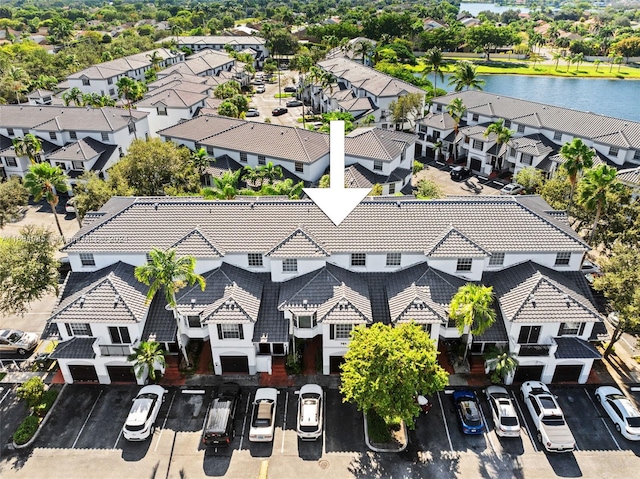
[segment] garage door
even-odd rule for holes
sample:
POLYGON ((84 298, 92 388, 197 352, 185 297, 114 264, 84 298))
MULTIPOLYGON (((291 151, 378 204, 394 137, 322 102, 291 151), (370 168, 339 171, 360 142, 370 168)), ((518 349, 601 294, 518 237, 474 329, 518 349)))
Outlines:
POLYGON ((98 377, 94 366, 78 365, 70 365, 69 370, 74 382, 76 381, 91 382, 98 382, 98 377))
POLYGON ((553 382, 577 382, 581 374, 583 369, 583 365, 560 365, 556 366, 552 381, 553 382))
POLYGON ((532 380, 540 381, 541 379, 544 368, 544 366, 519 366, 516 371, 514 382, 522 382, 532 380))
POLYGON ((248 357, 244 356, 221 356, 220 358, 223 373, 238 373, 249 374, 248 357))
POLYGON ((107 366, 107 370, 110 378, 112 382, 135 382, 136 380, 135 375, 131 366, 107 366))
POLYGON ((344 357, 342 356, 331 356, 330 359, 330 373, 333 374, 339 374, 341 373, 340 366, 344 361, 344 357))

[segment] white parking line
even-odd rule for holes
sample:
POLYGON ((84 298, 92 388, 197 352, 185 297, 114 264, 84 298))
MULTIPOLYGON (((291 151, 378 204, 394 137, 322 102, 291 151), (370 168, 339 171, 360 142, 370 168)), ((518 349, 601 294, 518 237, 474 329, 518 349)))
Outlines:
POLYGON ((0 398, 0 404, 2 404, 2 403, 8 395, 11 389, 8 389, 7 391, 2 398, 1 400, 0 398))
POLYGON ((72 449, 74 449, 87 423, 90 418, 93 411, 103 392, 103 390, 101 390, 93 405, 90 410, 88 415, 81 428, 72 446, 72 449))
POLYGON ((250 402, 251 393, 249 393, 247 399, 247 403, 244 416, 242 430, 240 443, 239 450, 242 450, 242 446, 245 432, 248 412, 250 402))
MULTIPOLYGON (((608 426, 605 420, 601 415, 600 418, 611 437, 619 450, 622 450, 620 446, 609 427, 608 426)), ((584 391, 587 396, 594 407, 598 413, 599 415, 599 411, 595 403, 589 394, 589 393, 585 387, 584 391)))
POLYGON ((322 456, 324 457, 326 454, 326 398, 326 393, 323 398, 323 432, 322 430, 323 438, 323 445, 322 456))
POLYGON ((494 454, 497 454, 497 450, 494 445, 489 433, 488 428, 489 426, 486 417, 484 413, 479 399, 476 394, 476 398, 482 419, 485 425, 485 433, 484 431, 485 440, 487 440, 490 445, 492 450, 493 450, 494 454))
POLYGON ((513 398, 513 401, 516 405, 520 413, 522 424, 524 427, 525 431, 531 442, 535 451, 539 452, 536 444, 536 440, 533 436, 529 430, 525 417, 514 392, 510 391, 513 398))
POLYGON ((446 419, 443 406, 441 400, 439 392, 437 394, 440 407, 444 424, 445 425, 445 429, 450 447, 450 451, 453 453, 454 451, 446 419))
POLYGON ((176 394, 176 390, 174 392, 171 399, 168 410, 163 422, 154 450, 154 452, 157 451, 158 446, 167 422, 176 394))
POLYGON ((283 421, 282 434, 281 453, 284 453, 285 433, 286 429, 286 421, 288 405, 288 392, 287 390, 285 397, 285 407, 283 421))

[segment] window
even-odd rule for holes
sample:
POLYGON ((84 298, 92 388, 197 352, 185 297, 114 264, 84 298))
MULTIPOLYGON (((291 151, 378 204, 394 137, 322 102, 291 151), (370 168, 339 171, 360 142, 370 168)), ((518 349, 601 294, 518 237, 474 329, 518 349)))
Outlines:
POLYGON ((188 327, 193 328, 200 328, 202 327, 200 317, 199 315, 188 315, 187 318, 188 327))
POLYGON ((243 329, 242 324, 218 324, 217 326, 219 339, 223 340, 230 339, 244 339, 243 329))
POLYGON ((467 144, 469 143, 469 138, 468 136, 464 136, 464 143, 467 144))
POLYGON ((459 272, 467 271, 471 271, 472 267, 472 258, 459 258, 457 261, 457 266, 456 271, 459 272))
POLYGON ((81 161, 72 161, 72 169, 75 170, 83 170, 84 168, 83 162, 81 161))
POLYGON ((436 111, 438 112, 442 112, 442 108, 443 108, 441 104, 438 104, 436 107, 436 111))
MULTIPOLYGON (((109 139, 109 134, 107 132, 103 132, 102 131, 101 136, 102 141, 108 141, 109 139)), ((169 141, 168 139, 167 141, 169 141)))
POLYGON ((348 339, 350 338, 350 334, 353 329, 354 325, 352 324, 337 324, 331 325, 330 332, 330 339, 341 340, 348 339))
POLYGON ((282 271, 285 272, 297 272, 297 259, 293 258, 288 258, 283 260, 282 267, 282 271))
POLYGON ((248 256, 248 263, 249 267, 262 267, 263 265, 263 257, 261 253, 249 253, 248 256))
POLYGON ((636 161, 640 161, 640 150, 636 150, 634 154, 634 155, 633 159, 636 161))
POLYGON ((136 130, 135 124, 133 123, 129 123, 128 128, 129 133, 134 133, 136 130))
POLYGON ((383 167, 383 164, 381 160, 374 160, 373 169, 378 171, 382 171, 383 167))
POLYGON ((494 266, 503 265, 504 261, 505 253, 503 252, 493 252, 491 256, 489 261, 489 265, 494 266))
POLYGON ((609 156, 615 156, 617 157, 619 152, 619 148, 617 147, 613 147, 612 145, 609 150, 609 156))
POLYGON ((525 126, 521 124, 519 125, 518 126, 517 131, 520 133, 524 133, 525 129, 525 126))
POLYGON ((351 266, 366 266, 366 254, 364 253, 352 253, 351 256, 351 266))
POLYGON ((74 131, 70 131, 69 133, 70 139, 77 140, 77 133, 74 131))
POLYGON ((510 157, 514 157, 514 158, 516 157, 516 153, 517 153, 515 148, 509 148, 509 155, 510 157))
POLYGON ((555 132, 554 135, 554 140, 556 140, 560 141, 562 138, 562 133, 560 132, 555 132))
POLYGON ((6 160, 7 166, 10 167, 17 167, 17 162, 16 158, 7 157, 6 160))
POLYGON ((160 106, 158 107, 157 108, 157 114, 160 116, 167 116, 167 111, 166 106, 160 106))
POLYGON ((521 163, 528 165, 531 165, 532 163, 532 159, 533 159, 532 155, 523 153, 521 159, 521 163))
MULTIPOLYGON (((208 155, 213 156, 214 156, 214 147, 212 146, 207 146, 206 149, 208 155)), ((168 139, 167 141, 169 141, 168 139)))
POLYGON ((88 323, 65 323, 66 329, 69 336, 91 336, 92 334, 90 326, 88 323))
POLYGON ((261 165, 266 165, 266 157, 263 155, 258 155, 258 164, 261 165))
POLYGON ((511 126, 511 120, 505 119, 504 122, 504 127, 506 128, 510 128, 511 126))
POLYGON ((295 162, 295 171, 298 172, 304 172, 304 167, 303 163, 299 162, 295 162))
POLYGON ((83 78, 82 81, 82 85, 85 86, 89 86, 90 84, 90 80, 86 78, 83 78))
POLYGON ((94 257, 92 253, 80 253, 80 258, 82 266, 95 266, 95 261, 94 257))
POLYGON ((422 324, 421 326, 424 332, 425 332, 429 335, 431 335, 431 330, 432 325, 430 324, 422 324))
POLYGON ((247 153, 245 152, 240 152, 240 161, 243 162, 247 162, 248 160, 247 153))
POLYGON ((474 149, 483 150, 483 143, 481 140, 475 139, 473 141, 473 147, 474 149))
POLYGON ((401 264, 401 253, 397 252, 392 252, 394 253, 387 253, 386 260, 386 266, 400 266, 401 264))
POLYGON ((131 342, 130 335, 127 327, 109 327, 109 332, 111 339, 112 344, 130 344, 131 342))
POLYGON ((50 139, 55 140, 57 139, 57 135, 56 132, 49 132, 50 139))
POLYGON ((479 119, 479 114, 474 113, 472 116, 472 121, 473 121, 477 122, 479 119))
POLYGON ((152 263, 152 259, 150 253, 146 253, 146 260, 147 264, 148 264, 152 263))
POLYGON ((314 314, 312 315, 294 316, 294 323, 295 327, 300 328, 304 328, 308 329, 316 327, 317 325, 316 315, 314 314))
POLYGON ((557 266, 565 265, 569 265, 571 254, 570 252, 559 252, 561 253, 557 253, 555 264, 557 266))
POLYGON ((395 194, 395 191, 396 187, 395 183, 391 183, 390 185, 389 183, 389 194, 395 194))
POLYGON ((569 335, 575 335, 579 336, 583 334, 585 326, 585 323, 571 322, 560 323, 562 324, 559 326, 558 336, 569 335))
POLYGON ((109 85, 113 84, 113 78, 108 78, 107 80, 107 84, 109 84, 109 85))
POLYGON ((541 326, 521 326, 518 340, 518 344, 536 344, 539 338, 541 326))
POLYGON ((14 136, 14 132, 13 128, 7 128, 7 132, 8 136, 14 136))

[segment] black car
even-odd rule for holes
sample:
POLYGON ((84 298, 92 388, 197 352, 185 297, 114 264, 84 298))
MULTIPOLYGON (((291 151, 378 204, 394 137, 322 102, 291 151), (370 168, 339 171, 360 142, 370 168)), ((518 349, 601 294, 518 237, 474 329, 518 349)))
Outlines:
POLYGON ((303 102, 299 100, 291 100, 287 102, 286 101, 286 106, 289 107, 296 107, 303 106, 303 102))
POLYGON ((463 166, 456 166, 451 170, 450 175, 451 179, 457 181, 459 181, 469 177, 471 174, 471 170, 463 166))
POLYGON ((284 92, 287 93, 295 93, 297 91, 296 87, 292 86, 288 86, 284 87, 284 92))
POLYGON ((272 110, 272 115, 275 116, 279 116, 284 114, 288 112, 288 109, 283 107, 278 107, 272 110))
POLYGON ((229 445, 235 436, 235 429, 234 424, 235 416, 240 397, 240 386, 235 383, 223 383, 220 388, 216 397, 212 402, 209 408, 203 434, 203 444, 206 446, 225 446, 229 445))

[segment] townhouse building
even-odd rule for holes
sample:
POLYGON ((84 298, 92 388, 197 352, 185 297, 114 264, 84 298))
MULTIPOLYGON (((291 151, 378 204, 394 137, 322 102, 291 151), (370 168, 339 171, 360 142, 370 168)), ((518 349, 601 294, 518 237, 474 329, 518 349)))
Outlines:
POLYGON ((441 152, 445 160, 457 157, 459 161, 465 161, 474 172, 485 175, 509 172, 514 174, 524 167, 531 166, 541 169, 550 176, 564 160, 559 154, 560 146, 578 137, 597 154, 596 162, 603 162, 620 169, 629 169, 640 165, 640 123, 518 99, 481 91, 463 91, 434 98, 430 113, 417 124, 417 156, 433 157, 441 152), (506 144, 498 145, 495 133, 485 137, 484 133, 490 124, 502 119, 505 126, 513 131, 513 138, 506 144), (456 131, 455 122, 445 110, 454 98, 460 98, 467 109, 456 131))
POLYGON ((134 379, 126 357, 140 341, 158 340, 170 353, 177 354, 177 334, 183 342, 198 341, 211 348, 214 374, 269 374, 274 360, 291 352, 296 340, 320 342, 323 374, 337 373, 354 327, 381 321, 391 325, 412 320, 424 327, 434 341, 462 336, 448 317, 449 302, 460 286, 472 282, 495 287, 497 321, 480 337, 472 337, 471 354, 479 354, 490 346, 501 346, 516 354, 520 363, 515 379, 570 380, 584 383, 599 354, 591 343, 603 331, 603 318, 596 312, 586 280, 578 271, 589 247, 572 231, 563 212, 554 211, 538 196, 498 197, 485 196, 421 201, 409 198, 367 198, 338 227, 312 202, 270 198, 251 198, 228 201, 208 201, 200 198, 168 197, 150 198, 114 197, 99 211, 88 214, 81 229, 64 248, 72 265, 49 323, 58 327, 60 343, 54 353, 67 382, 82 381, 106 382, 134 379), (175 316, 159 293, 149 305, 145 301, 146 287, 133 278, 134 267, 147 263, 151 248, 175 249, 178 254, 196 257, 196 272, 206 277, 206 287, 185 287, 178 292, 175 316))
POLYGON ((225 51, 225 47, 232 47, 235 51, 253 54, 255 61, 254 66, 259 69, 263 68, 264 62, 268 57, 270 53, 265 39, 258 36, 249 36, 243 35, 239 36, 217 35, 212 36, 178 36, 176 37, 178 47, 186 47, 195 53, 208 49, 216 51, 225 51))

